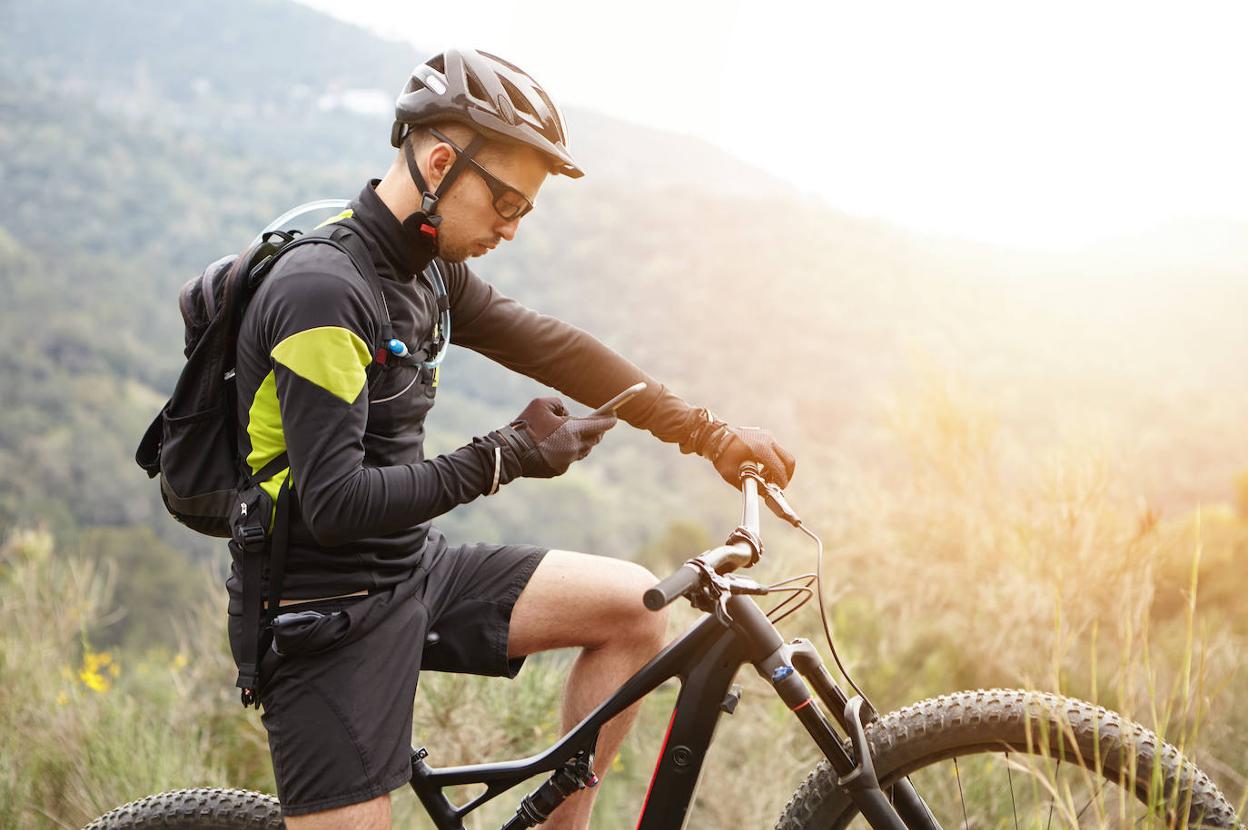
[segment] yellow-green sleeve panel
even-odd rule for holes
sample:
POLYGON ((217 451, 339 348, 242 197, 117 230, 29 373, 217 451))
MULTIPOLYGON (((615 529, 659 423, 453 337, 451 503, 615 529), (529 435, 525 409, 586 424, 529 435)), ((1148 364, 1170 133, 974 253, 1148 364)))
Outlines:
MULTIPOLYGON (((397 536, 483 493, 492 486, 495 464, 500 466, 500 484, 518 475, 520 447, 509 446, 497 437, 480 438, 461 449, 433 459, 394 463, 375 452, 370 459, 365 447, 370 415, 369 385, 374 343, 380 338, 369 287, 346 256, 328 245, 304 246, 280 260, 249 306, 240 338, 239 360, 240 408, 246 402, 246 461, 253 473, 285 450, 300 515, 300 529, 291 533, 297 540, 301 531, 326 556, 341 558, 354 543, 372 538, 397 536), (245 386, 251 398, 241 398, 245 386)), ((285 471, 264 485, 276 493, 285 471)))
POLYGON ((370 349, 357 333, 341 326, 319 326, 298 331, 284 338, 272 350, 271 355, 276 364, 280 364, 298 376, 318 386, 339 398, 348 405, 355 401, 366 384, 366 371, 372 360, 370 349))

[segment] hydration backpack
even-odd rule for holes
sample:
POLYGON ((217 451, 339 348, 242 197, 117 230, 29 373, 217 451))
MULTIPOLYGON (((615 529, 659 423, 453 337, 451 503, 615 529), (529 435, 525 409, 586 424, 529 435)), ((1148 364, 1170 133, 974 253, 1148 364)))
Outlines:
MULTIPOLYGON (((254 474, 244 468, 237 446, 237 404, 234 369, 239 330, 247 305, 280 256, 304 244, 330 244, 346 253, 373 289, 377 319, 382 319, 384 303, 370 257, 357 236, 345 227, 335 225, 304 235, 279 231, 268 232, 241 254, 220 258, 182 288, 178 301, 185 325, 185 363, 171 397, 149 426, 136 453, 136 462, 153 478, 159 477, 162 497, 167 509, 177 520, 199 533, 244 542, 237 521, 240 493, 257 485, 288 466, 284 453, 254 474)), ((255 516, 259 504, 246 511, 255 516)))
MULTIPOLYGON (((152 478, 159 478, 163 503, 174 518, 199 533, 231 540, 231 546, 243 555, 244 652, 238 682, 245 705, 259 704, 258 657, 267 648, 268 622, 280 603, 291 508, 290 475, 286 479, 276 502, 259 486, 290 465, 284 451, 254 474, 239 455, 237 440, 237 395, 234 370, 239 332, 246 307, 281 255, 303 245, 328 244, 346 253, 370 288, 380 335, 367 376, 370 389, 386 366, 424 363, 394 336, 379 277, 361 238, 346 224, 332 220, 310 233, 266 229, 244 252, 217 260, 182 288, 178 301, 185 325, 185 363, 170 398, 147 429, 136 452, 136 462, 152 478), (266 560, 269 566, 268 609, 261 615, 261 584, 266 560)), ((438 363, 449 340, 449 299, 440 273, 432 262, 429 269, 440 313, 438 363)), ((325 207, 330 203, 320 202, 294 209, 271 224, 270 229, 311 210, 325 207)), ((349 211, 335 218, 348 219, 349 211)))

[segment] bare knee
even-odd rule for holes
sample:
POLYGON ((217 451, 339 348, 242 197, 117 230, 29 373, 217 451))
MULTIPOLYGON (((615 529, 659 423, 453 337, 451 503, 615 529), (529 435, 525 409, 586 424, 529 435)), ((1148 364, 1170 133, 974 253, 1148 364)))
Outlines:
POLYGON ((644 606, 643 594, 658 581, 649 570, 636 563, 612 558, 552 549, 542 561, 517 600, 510 623, 508 653, 517 656, 554 648, 579 647, 594 650, 605 647, 658 651, 666 634, 666 614, 648 611, 644 606))
POLYGON ((391 808, 390 795, 386 794, 368 801, 301 816, 285 817, 285 826, 291 830, 372 830, 389 830, 391 825, 391 808))
POLYGON ((666 638, 667 608, 651 611, 645 607, 642 599, 645 591, 653 587, 659 580, 649 569, 637 563, 629 562, 626 571, 629 576, 621 579, 627 610, 628 625, 627 630, 640 643, 657 651, 664 643, 666 638))

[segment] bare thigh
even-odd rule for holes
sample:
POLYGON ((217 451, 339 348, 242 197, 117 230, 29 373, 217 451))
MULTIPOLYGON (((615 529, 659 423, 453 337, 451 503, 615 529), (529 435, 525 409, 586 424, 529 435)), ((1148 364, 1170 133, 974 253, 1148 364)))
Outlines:
POLYGON ((507 656, 518 657, 550 649, 574 647, 599 648, 613 641, 636 637, 653 639, 656 628, 662 637, 664 616, 647 611, 641 597, 657 580, 649 570, 638 564, 613 558, 561 550, 551 550, 545 556, 517 600, 511 615, 507 656))
POLYGON ((302 816, 287 817, 283 820, 288 830, 389 830, 391 826, 391 803, 389 793, 368 801, 302 816))

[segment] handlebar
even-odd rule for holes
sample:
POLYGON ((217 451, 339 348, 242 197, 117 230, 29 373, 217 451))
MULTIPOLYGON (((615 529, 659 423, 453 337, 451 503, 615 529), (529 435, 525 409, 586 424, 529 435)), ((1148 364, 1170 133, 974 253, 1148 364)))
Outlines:
POLYGON ((658 611, 700 586, 704 574, 700 566, 692 563, 696 560, 717 573, 724 574, 749 565, 756 560, 761 551, 759 539, 759 487, 762 480, 758 466, 750 461, 741 465, 739 474, 742 480, 742 499, 743 509, 741 525, 726 544, 705 551, 646 591, 642 601, 649 610, 658 611))

